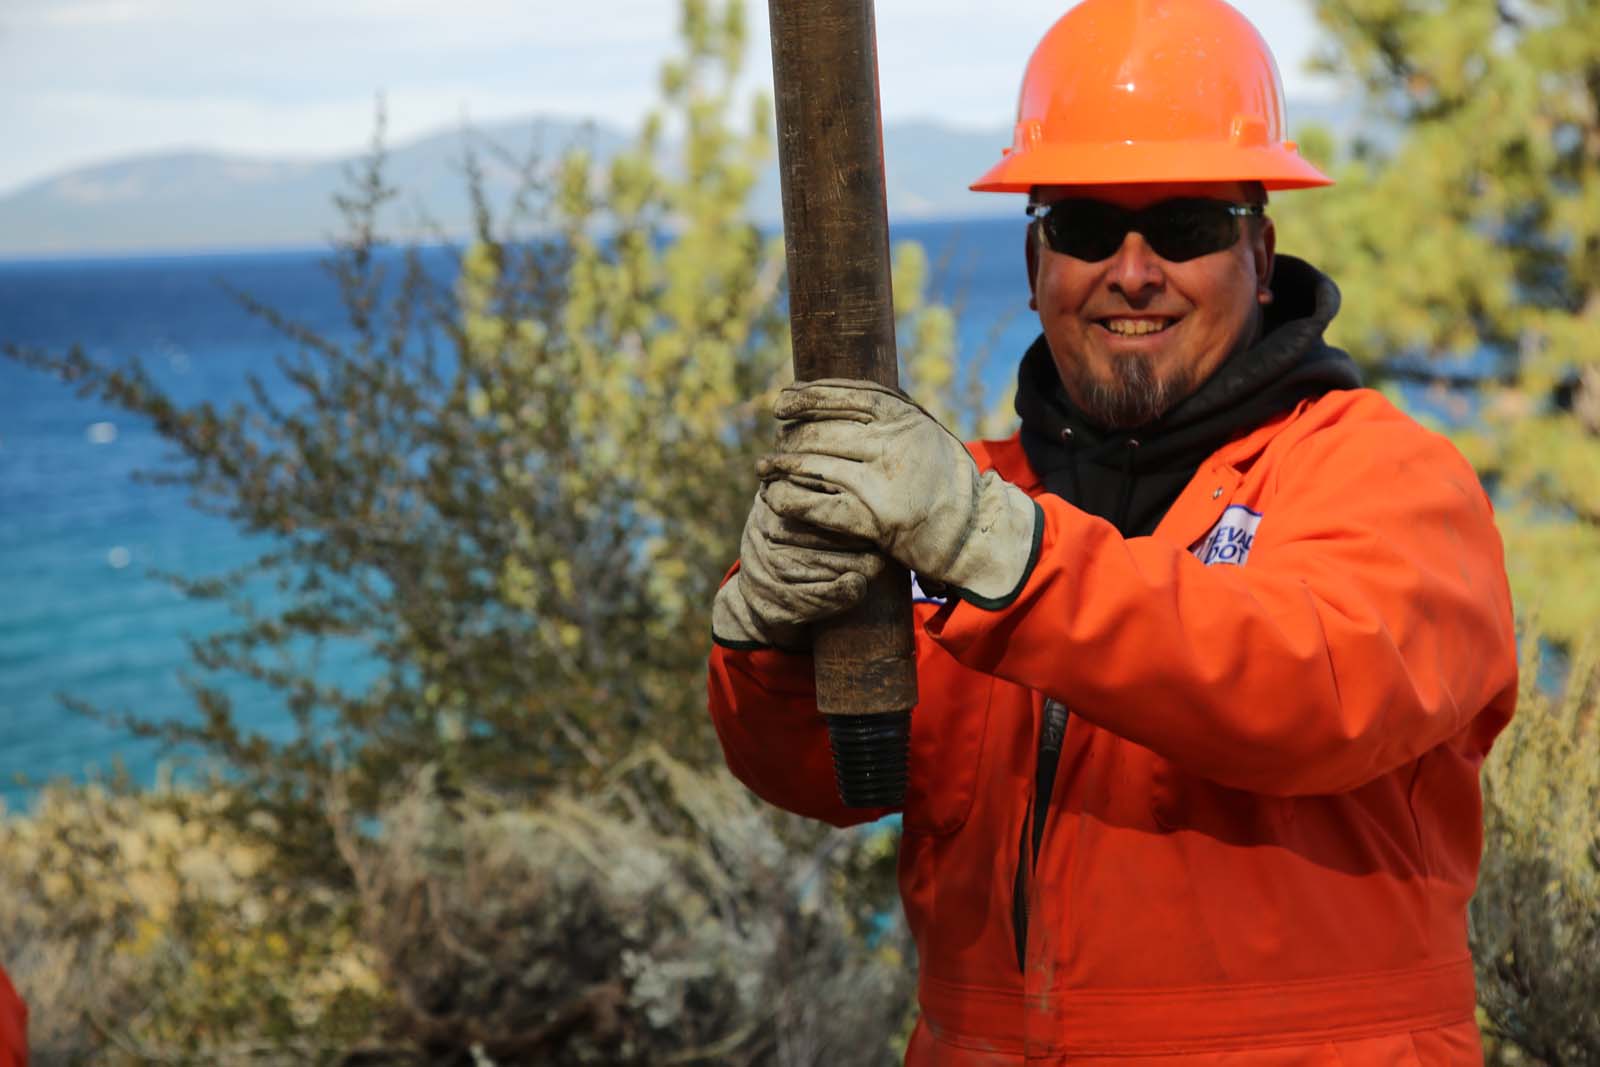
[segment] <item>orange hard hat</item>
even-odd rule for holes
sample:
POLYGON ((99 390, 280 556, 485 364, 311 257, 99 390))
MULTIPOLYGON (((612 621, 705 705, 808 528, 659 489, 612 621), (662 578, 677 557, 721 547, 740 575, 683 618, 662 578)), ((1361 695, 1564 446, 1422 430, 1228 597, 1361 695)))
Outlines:
POLYGON ((1038 44, 1024 74, 1013 144, 998 163, 970 187, 975 191, 1028 192, 1033 186, 1193 181, 1260 181, 1270 190, 1330 185, 1333 181, 1303 159, 1286 135, 1282 82, 1265 41, 1244 16, 1222 0, 1084 0, 1061 17, 1038 44))

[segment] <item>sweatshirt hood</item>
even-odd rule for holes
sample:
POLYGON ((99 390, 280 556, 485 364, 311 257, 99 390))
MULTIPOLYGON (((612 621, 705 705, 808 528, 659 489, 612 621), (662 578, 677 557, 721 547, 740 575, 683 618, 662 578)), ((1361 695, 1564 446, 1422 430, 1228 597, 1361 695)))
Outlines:
POLYGON ((1193 393, 1155 421, 1133 429, 1106 430, 1089 421, 1068 397, 1043 334, 1030 346, 1020 365, 1016 409, 1022 421, 1021 442, 1028 460, 1049 491, 1115 524, 1126 537, 1150 533, 1204 460, 1220 446, 1308 399, 1332 390, 1356 388, 1362 383, 1355 362, 1344 352, 1325 343, 1324 332, 1339 309, 1340 295, 1335 283, 1307 263, 1291 256, 1278 256, 1271 288, 1275 298, 1267 307, 1260 339, 1228 359, 1193 393))

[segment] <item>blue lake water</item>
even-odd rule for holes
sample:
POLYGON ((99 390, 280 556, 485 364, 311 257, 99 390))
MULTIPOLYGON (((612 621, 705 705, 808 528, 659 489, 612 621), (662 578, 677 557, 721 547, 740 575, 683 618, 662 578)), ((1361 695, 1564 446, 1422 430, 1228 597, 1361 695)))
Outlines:
MULTIPOLYGON (((168 448, 153 429, 10 360, 0 359, 0 719, 0 798, 14 807, 26 801, 32 781, 109 770, 119 760, 136 779, 148 781, 155 773, 157 754, 116 728, 64 711, 56 694, 68 693, 104 708, 129 710, 150 717, 186 716, 192 707, 182 676, 189 663, 186 639, 216 631, 229 620, 223 605, 185 600, 154 572, 211 575, 248 560, 257 549, 225 521, 193 510, 181 489, 134 481, 134 472, 172 469, 168 448)), ((139 358, 179 400, 244 401, 247 373, 273 378, 272 358, 291 346, 229 295, 228 286, 251 295, 335 340, 350 336, 334 285, 322 267, 325 251, 0 263, 0 341, 58 351, 80 344, 89 354, 112 360, 139 358)), ((963 358, 990 351, 985 380, 1003 390, 1035 328, 1027 308, 1020 219, 915 224, 896 227, 895 238, 920 240, 930 253, 932 296, 958 307, 963 358)), ((284 715, 272 694, 236 682, 226 686, 245 721, 273 734, 287 728, 284 715)), ((332 670, 358 671, 354 660, 332 664, 332 670)))

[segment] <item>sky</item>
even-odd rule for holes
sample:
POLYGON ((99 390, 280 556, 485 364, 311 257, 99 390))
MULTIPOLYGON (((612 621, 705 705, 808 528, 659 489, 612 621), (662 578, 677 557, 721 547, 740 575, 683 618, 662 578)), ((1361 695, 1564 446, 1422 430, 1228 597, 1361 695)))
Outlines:
MULTIPOLYGON (((630 130, 654 99, 658 65, 675 48, 676 0, 172 0, 0 0, 0 195, 71 168, 131 155, 191 148, 252 155, 322 158, 356 152, 370 139, 377 96, 385 98, 390 144, 457 126, 541 114, 600 119, 630 130)), ((1068 5, 1064 0, 1009 0, 997 10, 975 0, 876 0, 882 102, 885 118, 933 117, 968 126, 1009 126, 1020 73, 1035 42, 1068 5)), ((1272 45, 1290 98, 1322 98, 1332 90, 1303 71, 1318 38, 1307 0, 1233 0, 1272 45)), ((752 0, 751 79, 771 83, 764 3, 752 0)))

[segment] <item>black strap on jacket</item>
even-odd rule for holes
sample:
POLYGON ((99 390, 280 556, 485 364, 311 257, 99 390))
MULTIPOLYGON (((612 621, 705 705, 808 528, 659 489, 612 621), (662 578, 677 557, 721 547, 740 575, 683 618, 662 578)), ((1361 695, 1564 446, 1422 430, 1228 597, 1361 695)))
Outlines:
POLYGON ((1034 799, 1030 807, 1031 817, 1024 821, 1023 837, 1019 844, 1019 857, 1013 890, 1014 926, 1019 969, 1025 968, 1028 919, 1028 882, 1038 860, 1069 716, 1066 707, 1058 701, 1046 699, 1037 748, 1034 799))

